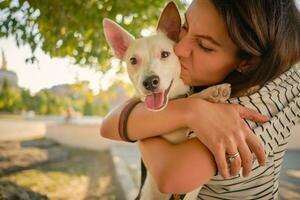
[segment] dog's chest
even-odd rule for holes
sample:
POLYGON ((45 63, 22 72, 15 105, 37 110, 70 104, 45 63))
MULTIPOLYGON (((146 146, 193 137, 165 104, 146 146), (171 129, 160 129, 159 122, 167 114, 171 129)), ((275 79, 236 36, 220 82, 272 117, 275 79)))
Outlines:
POLYGON ((193 137, 193 134, 190 134, 191 130, 187 128, 181 128, 183 129, 179 129, 170 133, 166 134, 162 136, 164 138, 170 142, 174 144, 177 144, 183 142, 192 137, 193 137))

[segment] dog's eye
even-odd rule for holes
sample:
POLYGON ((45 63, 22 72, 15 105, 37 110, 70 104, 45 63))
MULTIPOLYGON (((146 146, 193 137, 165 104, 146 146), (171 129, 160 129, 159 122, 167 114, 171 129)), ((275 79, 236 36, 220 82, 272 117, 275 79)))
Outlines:
POLYGON ((170 52, 166 51, 162 51, 161 54, 161 58, 167 58, 170 54, 170 52))
POLYGON ((133 65, 137 64, 137 59, 135 57, 131 57, 130 59, 130 63, 133 65))

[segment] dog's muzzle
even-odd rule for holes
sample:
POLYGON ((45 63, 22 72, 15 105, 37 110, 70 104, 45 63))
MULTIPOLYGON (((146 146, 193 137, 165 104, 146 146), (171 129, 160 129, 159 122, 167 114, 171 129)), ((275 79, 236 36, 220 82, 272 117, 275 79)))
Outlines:
POLYGON ((168 95, 172 85, 173 81, 173 79, 170 83, 169 87, 166 89, 161 91, 151 92, 150 94, 146 95, 144 99, 145 105, 148 109, 158 111, 164 109, 168 102, 168 95))
POLYGON ((160 82, 160 80, 158 76, 157 75, 153 75, 148 77, 143 81, 143 85, 146 90, 153 92, 158 89, 160 82))

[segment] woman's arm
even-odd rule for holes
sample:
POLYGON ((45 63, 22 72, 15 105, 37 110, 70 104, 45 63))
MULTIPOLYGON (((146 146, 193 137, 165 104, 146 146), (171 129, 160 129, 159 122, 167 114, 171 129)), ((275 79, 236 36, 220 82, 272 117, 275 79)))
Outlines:
POLYGON ((164 193, 172 194, 181 194, 189 192, 197 188, 207 182, 216 172, 216 165, 213 156, 209 151, 198 139, 194 138, 180 144, 172 144, 160 137, 155 137, 139 141, 139 145, 143 160, 147 168, 155 180, 160 191, 164 193))
MULTIPOLYGON (((180 128, 187 127, 187 116, 189 113, 188 108, 191 102, 189 98, 184 98, 170 101, 165 109, 161 111, 157 112, 146 109, 143 103, 138 104, 133 110, 130 115, 128 121, 127 125, 127 129, 128 135, 131 140, 139 140, 147 138, 164 134, 175 130, 180 128)), ((118 134, 118 127, 119 117, 121 112, 126 105, 124 102, 123 104, 111 111, 104 119, 101 125, 101 129, 100 131, 102 136, 111 139, 117 140, 121 140, 118 134)), ((204 103, 206 101, 198 99, 204 103)))
MULTIPOLYGON (((239 169, 243 166, 243 174, 248 175, 251 170, 252 164, 252 156, 251 151, 255 154, 260 164, 264 165, 265 157, 263 146, 260 140, 254 134, 244 121, 245 118, 255 122, 265 122, 270 119, 262 115, 257 112, 239 105, 227 104, 217 104, 208 102, 198 98, 183 98, 171 101, 164 110, 157 112, 150 111, 145 108, 143 104, 139 104, 134 108, 129 117, 127 125, 128 135, 131 140, 139 140, 168 133, 180 128, 187 127, 192 129, 203 144, 211 151, 215 158, 219 170, 222 176, 227 178, 238 173, 239 169), (234 154, 240 152, 240 159, 236 159, 231 165, 231 171, 229 172, 227 167, 226 154, 234 154)), ((120 113, 126 104, 123 104, 108 114, 102 123, 101 130, 101 136, 111 139, 120 140, 118 133, 118 124, 120 113)))

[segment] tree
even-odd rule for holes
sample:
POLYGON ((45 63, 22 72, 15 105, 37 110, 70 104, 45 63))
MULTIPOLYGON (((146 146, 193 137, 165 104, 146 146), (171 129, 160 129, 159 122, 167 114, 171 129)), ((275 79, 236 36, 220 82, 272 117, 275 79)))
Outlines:
POLYGON ((93 115, 94 114, 93 105, 90 101, 86 100, 84 103, 83 108, 83 113, 82 111, 83 115, 93 115))
MULTIPOLYGON (((87 1, 77 0, 2 0, 0 3, 0 37, 7 37, 10 35, 14 35, 17 45, 29 44, 33 54, 27 61, 32 62, 36 62, 35 52, 38 46, 42 48, 41 49, 52 57, 70 57, 74 64, 93 67, 104 72, 108 69, 110 55, 108 50, 108 46, 104 38, 102 27, 102 22, 103 18, 107 18, 114 19, 134 35, 139 37, 142 29, 155 25, 166 1, 152 0, 91 0, 87 1)), ((184 5, 177 0, 177 3, 182 10, 184 5)))
POLYGON ((59 114, 63 113, 65 108, 65 104, 63 100, 59 97, 53 94, 47 90, 43 90, 41 91, 35 95, 34 100, 34 111, 38 114, 46 115, 53 114, 59 114))
POLYGON ((25 89, 21 88, 20 97, 21 95, 22 103, 22 110, 27 110, 25 111, 33 110, 33 103, 34 99, 31 95, 29 90, 27 89, 25 89))
POLYGON ((11 112, 15 112, 20 111, 20 110, 22 106, 22 100, 19 91, 13 88, 9 87, 7 80, 4 79, 2 87, 0 91, 0 111, 11 112))

